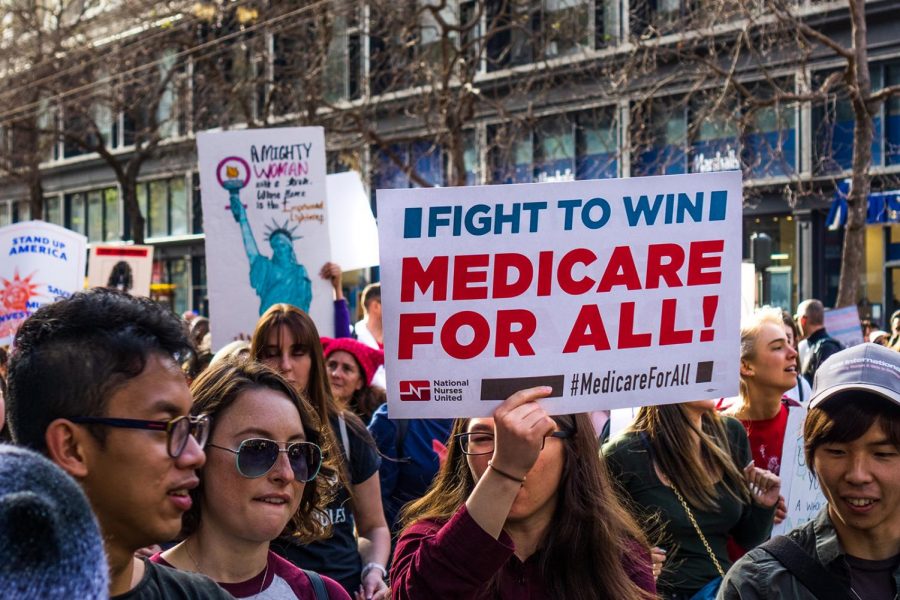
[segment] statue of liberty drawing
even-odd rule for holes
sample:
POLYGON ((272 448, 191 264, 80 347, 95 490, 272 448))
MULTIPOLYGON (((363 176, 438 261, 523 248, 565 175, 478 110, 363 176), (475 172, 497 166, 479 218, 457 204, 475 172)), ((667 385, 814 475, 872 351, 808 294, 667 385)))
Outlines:
POLYGON ((265 239, 272 249, 272 258, 261 255, 249 224, 245 207, 241 202, 239 192, 250 180, 250 169, 246 161, 238 157, 229 157, 221 161, 217 169, 217 175, 220 185, 229 192, 230 207, 234 219, 240 226, 244 248, 250 265, 250 283, 260 299, 260 316, 275 303, 289 303, 308 313, 312 298, 312 286, 306 268, 298 262, 292 242, 302 237, 294 234, 297 227, 290 228, 287 220, 280 226, 274 219, 272 226, 267 226, 265 239), (222 178, 223 165, 226 177, 222 178), (244 176, 240 176, 243 168, 244 176))

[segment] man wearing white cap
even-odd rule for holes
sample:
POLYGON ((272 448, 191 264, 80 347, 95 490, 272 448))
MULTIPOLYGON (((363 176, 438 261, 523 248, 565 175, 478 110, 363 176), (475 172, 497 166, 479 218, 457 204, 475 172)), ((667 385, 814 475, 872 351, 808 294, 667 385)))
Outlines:
POLYGON ((719 599, 816 599, 889 600, 897 598, 900 587, 900 353, 872 343, 855 346, 835 354, 822 363, 816 374, 810 408, 804 427, 804 447, 807 465, 817 477, 828 503, 815 519, 749 552, 729 570, 719 591, 719 599))

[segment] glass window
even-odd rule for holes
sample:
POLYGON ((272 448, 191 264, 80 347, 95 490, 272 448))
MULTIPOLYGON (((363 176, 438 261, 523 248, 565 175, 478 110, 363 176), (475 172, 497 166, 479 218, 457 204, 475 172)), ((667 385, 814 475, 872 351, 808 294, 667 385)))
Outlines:
POLYGON ((166 180, 157 180, 149 183, 149 204, 148 208, 149 230, 149 237, 162 237, 168 235, 168 221, 167 217, 168 199, 168 188, 166 180))
POLYGON ((44 198, 44 221, 62 226, 63 225, 62 200, 60 196, 53 196, 44 198))
MULTIPOLYGON (((887 102, 885 106, 885 163, 891 165, 900 163, 900 94, 894 94, 887 102)), ((886 65, 885 76, 887 86, 895 86, 900 85, 900 62, 886 65)))
POLYGON ((632 137, 638 142, 639 148, 635 155, 634 175, 681 174, 687 172, 687 123, 685 107, 680 103, 670 100, 656 100, 638 109, 634 124, 635 130, 632 137))
POLYGON ((121 225, 119 205, 118 189, 114 187, 103 189, 104 207, 105 235, 104 239, 108 241, 121 240, 121 225))
POLYGON ((31 218, 30 204, 28 200, 21 200, 14 203, 13 208, 13 222, 21 222, 30 220, 31 218))
POLYGON ((84 193, 75 193, 67 196, 68 212, 67 210, 69 221, 68 228, 81 234, 86 235, 87 231, 86 196, 84 193))
POLYGON ((480 159, 476 131, 466 131, 464 138, 464 153, 463 157, 466 176, 466 185, 476 185, 480 180, 480 159))
MULTIPOLYGON (((814 169, 817 173, 829 173, 850 169, 852 164, 853 142, 855 126, 852 106, 846 94, 833 94, 825 102, 814 105, 812 113, 813 120, 812 124, 814 141, 813 151, 814 169)), ((873 118, 874 133, 872 147, 872 166, 881 165, 883 160, 882 153, 882 140, 884 127, 880 113, 873 118)), ((883 82, 881 65, 870 65, 871 86, 873 91, 880 89, 883 82)), ((814 79, 818 82, 823 81, 830 73, 817 73, 814 79)))
POLYGON ((723 108, 714 112, 709 112, 708 108, 714 101, 702 94, 692 104, 692 118, 696 129, 695 138, 691 144, 691 154, 690 173, 736 170, 741 168, 739 157, 740 153, 737 124, 740 120, 735 106, 723 108))
POLYGON ((566 115, 540 121, 535 133, 537 139, 536 150, 537 157, 534 172, 537 181, 561 181, 575 179, 575 134, 574 127, 566 115))
POLYGON ((617 141, 617 127, 615 121, 615 110, 611 108, 605 108, 577 114, 576 143, 576 178, 580 180, 585 179, 612 178, 616 177, 618 164, 617 157, 618 146, 617 141))
POLYGON ((171 211, 170 215, 171 221, 171 235, 184 235, 189 233, 189 225, 188 214, 189 216, 188 201, 184 177, 180 177, 169 180, 169 185, 171 197, 171 211))
MULTIPOLYGON (((410 187, 409 179, 403 169, 392 160, 388 152, 378 148, 373 153, 374 172, 373 179, 375 189, 401 189, 410 187)), ((397 156, 402 164, 406 164, 408 159, 407 151, 404 145, 397 144, 390 147, 390 152, 397 156)))
MULTIPOLYGON (((544 51, 546 57, 560 56, 570 54, 589 47, 591 38, 590 23, 590 14, 591 2, 587 0, 543 0, 543 19, 542 30, 546 39, 544 51)), ((603 0, 595 0, 601 4, 603 0)))
POLYGON ((0 205, 0 227, 1 227, 11 224, 11 207, 10 203, 6 202, 2 202, 0 205))
MULTIPOLYGON (((443 154, 440 145, 425 141, 411 143, 409 150, 411 158, 414 162, 413 166, 416 173, 424 180, 432 185, 437 186, 443 185, 444 181, 443 170, 443 154)), ((416 183, 413 187, 419 187, 416 183)))
POLYGON ((88 240, 92 242, 103 240, 103 199, 100 190, 89 191, 87 198, 88 207, 87 214, 87 232, 88 240))
POLYGON ((511 183, 532 182, 534 169, 534 150, 531 128, 521 124, 511 124, 504 127, 490 129, 491 159, 494 183, 511 183))
POLYGON ((743 138, 743 158, 751 177, 757 178, 790 175, 795 172, 797 161, 796 108, 792 106, 779 106, 762 108, 751 115, 750 125, 743 138))
POLYGON ((595 36, 594 44, 596 48, 601 48, 610 46, 616 43, 619 37, 620 19, 620 0, 594 0, 595 36))

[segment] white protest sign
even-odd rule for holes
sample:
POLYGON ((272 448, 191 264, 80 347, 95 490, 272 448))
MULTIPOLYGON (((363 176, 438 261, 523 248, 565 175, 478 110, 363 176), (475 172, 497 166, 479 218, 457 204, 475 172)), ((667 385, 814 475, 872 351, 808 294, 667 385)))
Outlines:
POLYGON ((153 265, 153 246, 125 245, 93 245, 90 250, 88 266, 88 287, 105 287, 127 292, 135 296, 149 297, 153 265))
POLYGON ((612 440, 618 436, 633 423, 639 409, 632 407, 630 408, 623 408, 615 409, 610 412, 609 427, 609 439, 612 440))
POLYGON ((741 262, 741 313, 743 317, 752 315, 756 307, 757 277, 755 267, 752 263, 745 263, 741 262))
POLYGON ((826 310, 824 317, 824 323, 826 330, 830 336, 841 342, 846 348, 864 342, 858 310, 856 306, 848 306, 848 307, 826 310))
POLYGON ((816 476, 812 474, 806 464, 803 439, 803 426, 807 410, 802 406, 791 406, 788 418, 783 446, 780 473, 782 485, 781 491, 786 501, 787 515, 783 522, 773 527, 772 536, 785 534, 794 528, 814 519, 826 502, 820 488, 816 476))
POLYGON ((485 416, 515 390, 545 384, 554 390, 543 406, 556 414, 723 397, 738 393, 742 195, 740 172, 708 174, 536 184, 428 189, 381 190, 377 192, 388 393, 391 415, 396 418, 485 416))
POLYGON ((329 229, 326 199, 326 166, 323 128, 307 127, 200 133, 197 137, 213 347, 221 347, 242 333, 251 334, 259 316, 273 304, 284 302, 296 306, 310 314, 322 335, 334 335, 333 291, 329 282, 319 277, 320 268, 329 260, 329 229))
POLYGON ((67 229, 42 221, 26 221, 0 228, 0 333, 0 345, 9 345, 22 322, 36 310, 42 306, 67 297, 83 288, 85 275, 86 237, 67 229))
POLYGON ((359 173, 354 171, 327 175, 327 195, 331 249, 331 260, 341 266, 344 271, 360 269, 377 265, 379 260, 378 235, 375 219, 370 206, 369 197, 365 190, 359 173))

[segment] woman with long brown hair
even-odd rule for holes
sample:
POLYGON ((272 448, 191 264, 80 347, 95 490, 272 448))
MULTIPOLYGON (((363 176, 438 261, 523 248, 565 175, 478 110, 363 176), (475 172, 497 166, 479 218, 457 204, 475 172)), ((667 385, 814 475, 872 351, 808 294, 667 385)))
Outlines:
POLYGON ((536 401, 549 395, 551 388, 534 388, 517 392, 496 409, 492 417, 456 419, 446 459, 427 495, 407 506, 401 518, 405 527, 397 543, 391 573, 393 596, 399 600, 428 600, 439 598, 494 599, 547 598, 558 600, 632 599, 653 598, 655 587, 651 571, 649 550, 640 530, 618 501, 599 456, 597 438, 587 414, 550 417, 536 401))
POLYGON ((719 416, 715 410, 715 399, 677 404, 641 407, 631 427, 602 448, 611 472, 649 535, 668 551, 665 565, 657 581, 662 597, 673 600, 687 599, 724 574, 730 565, 726 542, 730 535, 743 547, 750 548, 764 541, 771 531, 774 509, 779 497, 780 483, 778 477, 753 465, 746 433, 737 419, 719 416))
POLYGON ((251 341, 251 358, 272 367, 309 400, 323 424, 323 432, 332 442, 340 468, 335 499, 326 508, 325 515, 333 531, 330 538, 305 545, 295 538, 282 538, 273 544, 274 550, 297 565, 331 576, 356 598, 379 600, 387 599, 390 593, 385 581, 386 565, 390 551, 390 534, 383 511, 378 473, 380 459, 371 436, 359 418, 339 405, 332 396, 319 333, 310 317, 295 307, 285 304, 276 304, 269 308, 258 322, 251 341))
POLYGON ((329 449, 314 411, 287 382, 266 367, 247 360, 225 359, 210 367, 195 380, 191 389, 194 400, 191 415, 207 414, 210 419, 209 441, 206 446, 207 461, 199 472, 200 485, 190 493, 194 503, 183 519, 184 541, 150 560, 186 571, 194 571, 209 576, 236 598, 280 598, 317 599, 316 588, 322 586, 331 600, 349 600, 348 594, 336 581, 297 568, 270 550, 270 543, 280 535, 294 535, 309 541, 325 534, 321 517, 330 489, 324 480, 335 473, 335 465, 323 461, 323 450, 329 449))

